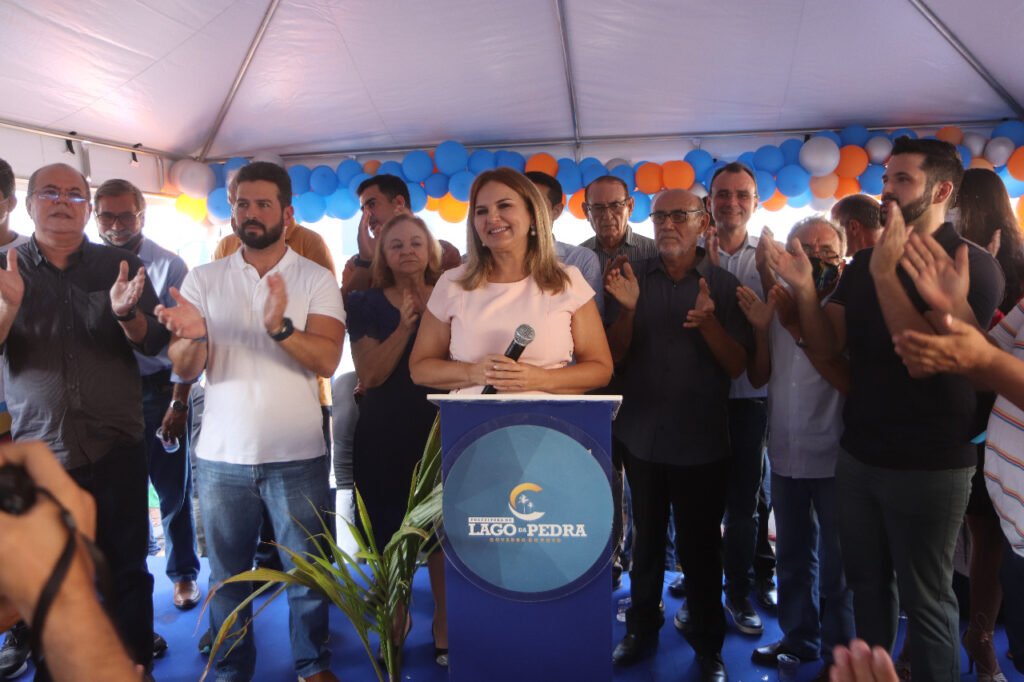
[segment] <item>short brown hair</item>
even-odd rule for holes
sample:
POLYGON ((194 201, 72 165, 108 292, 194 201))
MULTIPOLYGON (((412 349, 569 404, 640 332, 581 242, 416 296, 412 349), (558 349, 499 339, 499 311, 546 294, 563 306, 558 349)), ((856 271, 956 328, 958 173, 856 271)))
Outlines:
POLYGON ((141 190, 129 181, 122 179, 110 179, 101 184, 95 191, 93 205, 98 213, 100 200, 104 197, 122 196, 130 194, 134 197, 137 211, 144 211, 146 207, 145 199, 141 190))

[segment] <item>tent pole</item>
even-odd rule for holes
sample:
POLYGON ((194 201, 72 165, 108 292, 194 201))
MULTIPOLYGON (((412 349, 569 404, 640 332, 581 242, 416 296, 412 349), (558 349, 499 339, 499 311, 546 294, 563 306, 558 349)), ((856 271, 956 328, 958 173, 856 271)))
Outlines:
POLYGON ((575 141, 574 152, 575 161, 580 161, 580 147, 581 147, 578 105, 571 59, 569 49, 569 42, 564 0, 555 0, 556 16, 558 20, 562 54, 567 86, 567 92, 572 119, 573 137, 575 141))
POLYGON ((205 162, 210 149, 216 137, 244 79, 260 44, 280 3, 280 0, 271 0, 264 15, 260 25, 252 40, 246 55, 242 62, 231 87, 220 109, 209 134, 197 158, 201 162, 205 162))
POLYGON ((90 145, 123 151, 140 153, 160 157, 166 157, 174 159, 182 158, 180 154, 173 153, 141 146, 130 145, 106 139, 66 132, 0 119, 0 127, 41 136, 67 140, 79 141, 90 145))
POLYGON ((985 81, 1013 111, 1019 118, 1024 118, 1024 108, 1003 86, 946 25, 923 0, 908 0, 911 4, 985 81))

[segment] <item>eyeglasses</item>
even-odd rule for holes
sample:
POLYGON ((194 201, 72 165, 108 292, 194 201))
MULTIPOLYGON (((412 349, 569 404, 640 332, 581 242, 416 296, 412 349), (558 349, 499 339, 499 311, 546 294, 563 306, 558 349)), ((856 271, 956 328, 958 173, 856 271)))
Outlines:
POLYGON ((678 209, 667 212, 663 211, 656 211, 649 214, 649 216, 655 225, 661 225, 669 218, 673 224, 681 224, 687 222, 691 216, 704 213, 704 209, 698 208, 685 210, 678 209))
POLYGON ((805 245, 801 245, 803 250, 810 260, 816 258, 829 265, 837 265, 842 261, 842 257, 831 249, 825 249, 821 250, 816 253, 813 247, 805 245))
POLYGON ((62 196, 70 203, 79 205, 89 202, 89 197, 84 195, 79 191, 75 189, 67 190, 45 189, 39 191, 33 192, 31 196, 35 196, 44 201, 57 202, 62 196))
POLYGON ((745 191, 733 192, 729 190, 721 190, 714 193, 714 199, 717 200, 730 201, 733 197, 742 202, 746 202, 753 199, 757 196, 751 192, 745 191))
POLYGON ((590 213, 594 215, 601 214, 608 212, 618 212, 627 206, 629 200, 621 200, 617 201, 614 201, 607 204, 585 204, 584 208, 590 213))
POLYGON ((121 226, 130 229, 136 227, 142 214, 142 210, 138 212, 125 212, 118 214, 109 212, 97 213, 96 216, 97 222, 102 226, 108 228, 119 222, 121 226))

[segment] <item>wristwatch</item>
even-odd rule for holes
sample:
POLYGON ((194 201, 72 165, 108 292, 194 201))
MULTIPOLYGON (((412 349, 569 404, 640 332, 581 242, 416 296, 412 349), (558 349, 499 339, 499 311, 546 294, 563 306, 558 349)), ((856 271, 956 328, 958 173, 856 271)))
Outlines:
POLYGON ((369 268, 372 264, 372 260, 368 259, 363 259, 357 254, 354 258, 354 263, 356 267, 369 268))
POLYGON ((175 399, 170 402, 170 409, 178 413, 182 413, 187 412, 187 404, 181 400, 175 399))
POLYGON ((284 316, 280 329, 273 333, 268 332, 269 336, 276 342, 280 342, 286 339, 293 334, 294 330, 293 324, 290 318, 284 316))
POLYGON ((119 315, 114 312, 114 317, 117 321, 121 322, 125 322, 133 320, 136 316, 137 312, 137 306, 133 306, 127 313, 123 315, 119 315))

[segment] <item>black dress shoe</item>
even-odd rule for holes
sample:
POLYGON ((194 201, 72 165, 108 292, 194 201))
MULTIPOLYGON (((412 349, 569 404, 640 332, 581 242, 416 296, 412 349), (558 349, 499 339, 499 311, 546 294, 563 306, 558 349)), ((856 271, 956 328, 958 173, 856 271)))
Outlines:
POLYGON ((674 617, 673 622, 675 628, 684 634, 689 634, 691 628, 689 612, 687 604, 685 600, 677 611, 674 617))
POLYGON ((698 655, 697 660, 700 670, 700 678, 702 682, 728 682, 728 676, 724 662, 720 654, 712 655, 698 655))
POLYGON ((627 634, 613 650, 613 664, 620 666, 630 666, 656 651, 658 643, 657 636, 640 637, 633 634, 627 634))
POLYGON ((768 610, 777 610, 778 600, 777 590, 774 581, 770 578, 764 579, 759 579, 755 581, 754 590, 755 599, 759 605, 768 610))
POLYGON ((681 572, 668 586, 668 591, 671 596, 678 598, 682 598, 686 596, 685 591, 685 576, 681 572))
POLYGON ((801 656, 786 647, 782 640, 755 649, 751 655, 751 659, 754 664, 774 668, 777 666, 777 657, 781 654, 786 654, 797 657, 802 663, 814 659, 801 656))

